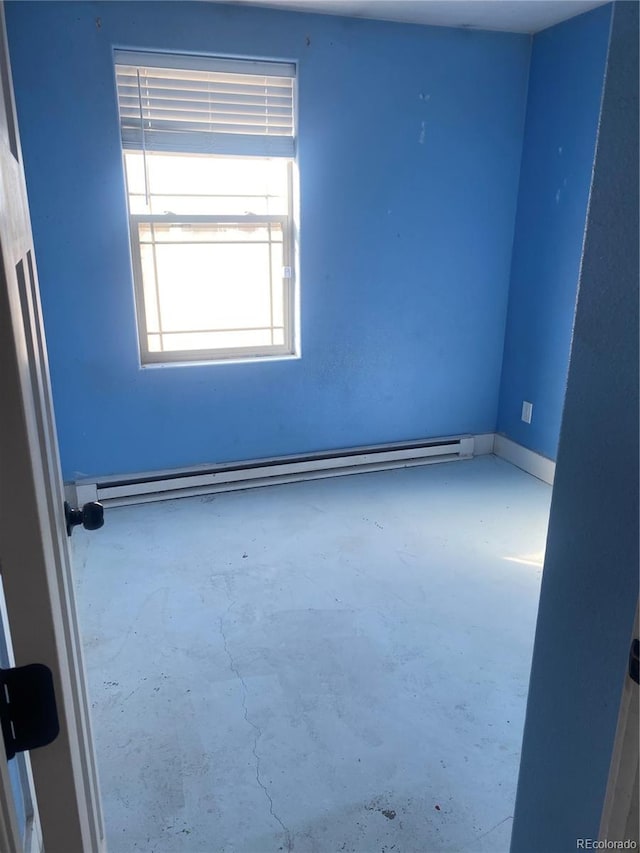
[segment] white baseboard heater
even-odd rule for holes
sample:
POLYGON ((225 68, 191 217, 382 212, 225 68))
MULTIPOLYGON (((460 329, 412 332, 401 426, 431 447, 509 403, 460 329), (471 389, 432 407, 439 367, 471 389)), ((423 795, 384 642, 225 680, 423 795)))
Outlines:
POLYGON ((474 454, 474 436, 459 436, 419 441, 397 443, 266 459, 129 475, 78 480, 71 487, 77 505, 96 500, 114 506, 258 487, 267 485, 338 476, 471 458, 474 454))

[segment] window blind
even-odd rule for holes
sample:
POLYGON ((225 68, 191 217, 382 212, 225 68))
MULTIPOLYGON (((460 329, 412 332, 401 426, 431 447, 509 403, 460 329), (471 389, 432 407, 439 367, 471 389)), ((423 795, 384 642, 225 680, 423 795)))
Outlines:
POLYGON ((295 152, 294 101, 295 66, 288 63, 218 59, 203 57, 151 54, 115 51, 117 91, 123 149, 214 154, 294 157, 295 152))

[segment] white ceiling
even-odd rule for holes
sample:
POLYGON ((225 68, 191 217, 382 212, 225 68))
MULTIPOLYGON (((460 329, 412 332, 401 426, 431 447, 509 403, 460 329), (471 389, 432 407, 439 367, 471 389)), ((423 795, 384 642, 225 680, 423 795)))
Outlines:
POLYGON ((608 0, 219 0, 219 2, 229 2, 308 12, 427 25, 457 27, 525 33, 534 33, 593 8, 604 4, 608 0))

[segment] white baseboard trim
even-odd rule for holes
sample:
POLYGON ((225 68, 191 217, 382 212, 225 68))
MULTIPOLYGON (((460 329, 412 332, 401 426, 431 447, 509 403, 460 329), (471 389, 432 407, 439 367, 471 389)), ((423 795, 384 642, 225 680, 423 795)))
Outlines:
POLYGON ((519 468, 529 473, 548 484, 553 486, 556 463, 552 460, 521 445, 502 435, 496 434, 494 439, 493 450, 494 455, 504 459, 519 468))
POLYGON ((66 486, 67 500, 73 494, 75 506, 98 500, 113 506, 169 499, 314 479, 467 459, 492 452, 494 434, 465 435, 370 446, 295 456, 289 456, 172 470, 167 470, 79 480, 66 486))

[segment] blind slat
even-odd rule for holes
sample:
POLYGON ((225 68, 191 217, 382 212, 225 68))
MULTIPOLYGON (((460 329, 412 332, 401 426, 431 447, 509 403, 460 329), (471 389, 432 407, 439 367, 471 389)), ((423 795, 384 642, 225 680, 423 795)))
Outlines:
MULTIPOLYGON (((241 81, 235 82, 228 82, 212 80, 184 81, 163 79, 156 81, 152 81, 141 72, 140 77, 140 87, 143 95, 148 94, 152 95, 158 90, 167 90, 174 93, 180 97, 186 97, 189 92, 199 96, 215 93, 227 93, 233 95, 240 95, 244 94, 262 98, 279 97, 291 98, 292 86, 278 86, 266 84, 253 84, 241 81)), ((138 94, 138 78, 128 78, 124 80, 118 80, 118 89, 124 93, 138 94)))
POLYGON ((156 118, 152 125, 146 121, 141 124, 140 120, 122 119, 121 127, 139 130, 145 134, 152 130, 164 130, 179 133, 183 132, 216 133, 247 133, 261 135, 286 135, 291 131, 289 126, 273 123, 266 127, 261 123, 250 122, 224 121, 216 122, 208 120, 182 120, 160 119, 156 118))
MULTIPOLYGON (((223 113, 217 110, 214 115, 206 111, 192 111, 183 109, 154 111, 152 121, 144 110, 141 118, 135 110, 123 109, 121 113, 121 122, 127 126, 132 125, 152 127, 158 122, 163 122, 169 120, 176 122, 198 122, 202 124, 253 124, 261 127, 265 126, 262 120, 262 114, 236 112, 232 113, 223 113)), ((291 132, 291 124, 286 116, 273 115, 265 128, 265 132, 273 126, 285 127, 291 132)))
MULTIPOLYGON (((156 89, 152 94, 146 93, 144 100, 160 101, 165 100, 179 100, 186 103, 190 101, 198 102, 211 99, 223 103, 252 104, 264 106, 266 98, 262 95, 216 92, 181 92, 176 95, 176 91, 169 89, 156 89)), ((119 91, 119 103, 127 103, 134 102, 139 105, 139 92, 137 87, 122 87, 119 91)), ((285 107, 291 111, 293 99, 290 94, 289 96, 269 96, 268 101, 269 105, 285 107)))
MULTIPOLYGON (((186 101, 165 99, 145 101, 142 111, 144 115, 147 110, 160 114, 165 114, 169 112, 209 115, 213 108, 217 112, 233 115, 265 115, 265 104, 238 104, 217 101, 211 102, 186 101)), ((140 107, 139 102, 129 98, 121 100, 120 113, 122 117, 132 115, 140 119, 140 107)), ((270 107, 269 114, 282 117, 290 123, 291 117, 291 110, 285 106, 278 105, 270 107)))
MULTIPOLYGON (((151 130, 144 133, 144 146, 147 150, 170 153, 217 154, 247 156, 284 157, 291 158, 295 157, 295 139, 291 136, 270 136, 262 134, 254 135, 243 133, 186 132, 178 133, 169 131, 151 130)), ((124 149, 140 151, 143 147, 143 136, 140 128, 122 128, 122 145, 124 149)))
MULTIPOLYGON (((196 66, 197 57, 187 57, 186 69, 179 66, 180 57, 171 56, 166 68, 159 64, 162 56, 147 56, 148 65, 116 65, 116 77, 123 147, 198 153, 230 153, 293 157, 294 146, 294 66, 277 65, 278 71, 289 67, 293 72, 284 76, 269 72, 268 63, 216 60, 212 63, 204 57, 202 69, 196 66)), ((116 63, 121 55, 116 51, 116 63)))
POLYGON ((218 71, 209 71, 205 69, 198 71, 184 71, 180 69, 171 69, 153 68, 146 66, 129 66, 117 65, 117 76, 122 79, 136 79, 138 69, 144 68, 145 75, 155 84, 163 80, 186 82, 197 82, 202 80, 205 74, 207 79, 234 84, 240 78, 248 85, 266 85, 285 86, 291 83, 290 78, 280 76, 267 73, 253 74, 232 72, 226 73, 218 71))

